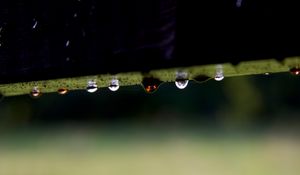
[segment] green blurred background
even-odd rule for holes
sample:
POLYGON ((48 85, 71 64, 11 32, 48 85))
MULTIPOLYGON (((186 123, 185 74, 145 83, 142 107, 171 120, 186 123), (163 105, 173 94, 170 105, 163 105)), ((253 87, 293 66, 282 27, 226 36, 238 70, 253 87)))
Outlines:
POLYGON ((300 121, 300 79, 287 73, 262 75, 226 78, 221 82, 209 81, 203 84, 198 84, 191 81, 188 87, 183 90, 177 89, 174 83, 163 83, 155 94, 146 94, 141 86, 122 87, 116 92, 111 92, 107 89, 100 89, 94 94, 90 94, 84 91, 75 91, 63 96, 55 94, 45 94, 39 99, 31 99, 29 95, 3 98, 0 104, 0 175, 65 174, 193 174, 300 174, 300 141, 299 137, 300 121))

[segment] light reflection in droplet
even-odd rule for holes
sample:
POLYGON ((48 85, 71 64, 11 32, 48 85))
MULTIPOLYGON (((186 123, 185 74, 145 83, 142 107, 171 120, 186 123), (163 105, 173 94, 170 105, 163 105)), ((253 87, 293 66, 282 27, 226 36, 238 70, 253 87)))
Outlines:
POLYGON ((70 91, 66 88, 59 88, 57 92, 59 93, 57 94, 64 95, 66 94, 70 91))
POLYGON ((163 82, 159 80, 159 79, 151 77, 145 77, 142 82, 142 84, 146 92, 146 93, 151 94, 157 91, 159 87, 162 83, 163 82))
POLYGON ((216 67, 216 71, 214 79, 217 81, 222 81, 224 78, 223 66, 221 65, 217 65, 216 67))
POLYGON ((112 79, 108 88, 112 91, 113 91, 113 92, 118 90, 120 86, 119 84, 119 80, 115 78, 113 79, 112 79))
POLYGON ((300 68, 296 67, 295 68, 291 68, 290 71, 291 74, 294 75, 298 75, 296 76, 300 75, 300 68))
POLYGON ((187 86, 189 82, 188 75, 188 73, 186 72, 180 72, 182 71, 176 73, 176 77, 175 84, 178 89, 185 89, 187 86))
POLYGON ((87 92, 92 93, 96 92, 98 89, 98 87, 96 81, 92 80, 90 80, 89 82, 88 80, 87 87, 86 88, 87 92))
POLYGON ((33 88, 30 93, 30 96, 33 98, 37 98, 41 96, 42 94, 38 87, 36 86, 34 87, 33 88))

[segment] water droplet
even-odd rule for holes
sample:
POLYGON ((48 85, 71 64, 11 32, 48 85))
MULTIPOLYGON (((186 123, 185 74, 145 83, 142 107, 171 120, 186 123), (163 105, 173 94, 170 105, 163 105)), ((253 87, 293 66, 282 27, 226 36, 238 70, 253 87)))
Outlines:
POLYGON ((87 92, 92 93, 96 92, 98 89, 96 82, 94 80, 90 80, 90 82, 89 80, 86 88, 87 92))
POLYGON ((66 47, 69 47, 70 43, 70 40, 67 40, 65 44, 66 47))
POLYGON ((33 23, 32 29, 36 29, 37 25, 38 25, 38 21, 34 20, 34 25, 33 23))
POLYGON ((188 77, 188 73, 184 72, 177 72, 176 77, 175 84, 177 87, 177 88, 181 89, 185 89, 187 86, 189 82, 188 77))
POLYGON ((108 88, 112 91, 117 91, 119 89, 120 85, 119 84, 119 80, 117 79, 112 79, 108 88))
POLYGON ((37 98, 41 96, 42 94, 38 87, 36 86, 35 88, 34 86, 30 93, 30 96, 33 98, 37 98))
POLYGON ((264 75, 269 76, 270 74, 271 73, 268 72, 264 73, 264 75))
POLYGON ((223 66, 221 65, 217 65, 216 68, 216 73, 214 79, 217 81, 222 81, 224 79, 223 66))
POLYGON ((77 16, 77 13, 74 13, 73 17, 76 18, 77 18, 78 14, 77 16))
POLYGON ((298 75, 296 76, 300 75, 300 68, 296 67, 295 68, 291 68, 290 71, 291 74, 294 75, 298 75))
POLYGON ((66 88, 59 88, 57 92, 59 93, 57 94, 64 95, 66 94, 70 91, 66 88))
POLYGON ((142 82, 142 84, 144 88, 147 93, 152 93, 156 92, 159 87, 162 83, 159 79, 150 77, 146 77, 148 78, 144 78, 142 82))

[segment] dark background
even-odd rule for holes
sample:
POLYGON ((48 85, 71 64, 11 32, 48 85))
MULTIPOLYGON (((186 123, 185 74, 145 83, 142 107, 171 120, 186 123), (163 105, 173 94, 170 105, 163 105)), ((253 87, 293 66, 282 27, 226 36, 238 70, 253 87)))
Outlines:
POLYGON ((237 8, 235 0, 194 1, 158 0, 133 0, 129 2, 120 0, 103 1, 89 0, 66 0, 62 1, 42 0, 12 0, 0 0, 0 9, 1 44, 0 51, 0 83, 9 83, 17 81, 24 81, 93 74, 125 72, 138 70, 146 72, 152 69, 199 64, 230 62, 235 64, 241 61, 268 58, 276 58, 280 60, 284 57, 299 55, 299 34, 297 24, 299 15, 298 11, 299 7, 296 1, 288 0, 281 1, 261 0, 243 0, 241 7, 237 8), (70 45, 65 46, 68 40, 70 45), (32 28, 36 22, 36 27, 32 28))

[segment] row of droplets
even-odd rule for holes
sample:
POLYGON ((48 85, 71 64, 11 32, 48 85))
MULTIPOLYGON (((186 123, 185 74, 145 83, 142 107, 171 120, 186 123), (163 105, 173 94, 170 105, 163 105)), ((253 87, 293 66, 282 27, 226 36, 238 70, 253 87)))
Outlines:
MULTIPOLYGON (((156 78, 150 77, 145 77, 142 82, 142 85, 147 93, 154 93, 163 82, 156 78)), ((183 71, 179 71, 177 72, 176 73, 176 77, 175 84, 178 89, 184 89, 188 86, 189 82, 189 75, 187 72, 183 71)), ((221 65, 217 65, 216 68, 214 79, 217 81, 221 81, 224 79, 224 75, 223 66, 221 65)), ((89 80, 86 87, 86 91, 90 93, 94 93, 98 90, 98 86, 96 81, 94 80, 89 80)), ((113 91, 114 92, 120 89, 120 83, 118 79, 115 77, 110 81, 109 87, 108 85, 109 90, 113 91)), ((30 93, 31 97, 35 98, 39 97, 43 94, 42 93, 38 86, 34 86, 30 93)), ((299 67, 295 67, 290 69, 290 74, 299 76, 300 74, 300 69, 299 67)), ((201 76, 197 78, 194 78, 195 80, 201 83, 211 79, 211 77, 203 76, 201 76)), ((66 88, 59 88, 57 92, 59 93, 57 94, 64 95, 66 94, 70 91, 66 88)), ((265 73, 265 75, 269 75, 269 73, 265 73)))
MULTIPOLYGON (((144 78, 142 84, 144 88, 147 93, 152 93, 156 91, 161 83, 163 82, 158 79, 154 78, 150 77, 152 78, 144 78)), ((187 72, 183 71, 179 71, 176 73, 176 77, 175 84, 178 89, 184 89, 188 86, 189 80, 189 76, 187 72)), ((90 93, 94 93, 98 90, 98 86, 96 81, 94 80, 89 80, 86 87, 86 91, 90 93)), ((217 81, 220 81, 224 79, 224 76, 223 69, 222 65, 217 65, 216 67, 216 71, 214 79, 217 81)), ((110 82, 109 87, 108 85, 109 90, 114 92, 120 89, 120 84, 119 80, 115 77, 110 82)), ((30 93, 30 96, 34 98, 41 97, 42 93, 38 86, 34 86, 30 93)), ((58 94, 63 95, 67 94, 70 90, 67 88, 60 88, 57 90, 58 94)))
MULTIPOLYGON (((94 93, 98 90, 98 86, 95 80, 90 80, 87 82, 86 91, 90 93, 94 93)), ((115 78, 113 79, 112 79, 108 88, 112 91, 114 92, 118 90, 120 86, 119 84, 119 80, 115 78)), ((38 86, 34 86, 30 93, 30 96, 34 98, 40 97, 42 94, 42 93, 38 86)), ((58 94, 63 95, 67 94, 70 91, 68 90, 70 89, 62 87, 64 88, 59 88, 57 91, 58 94)))

